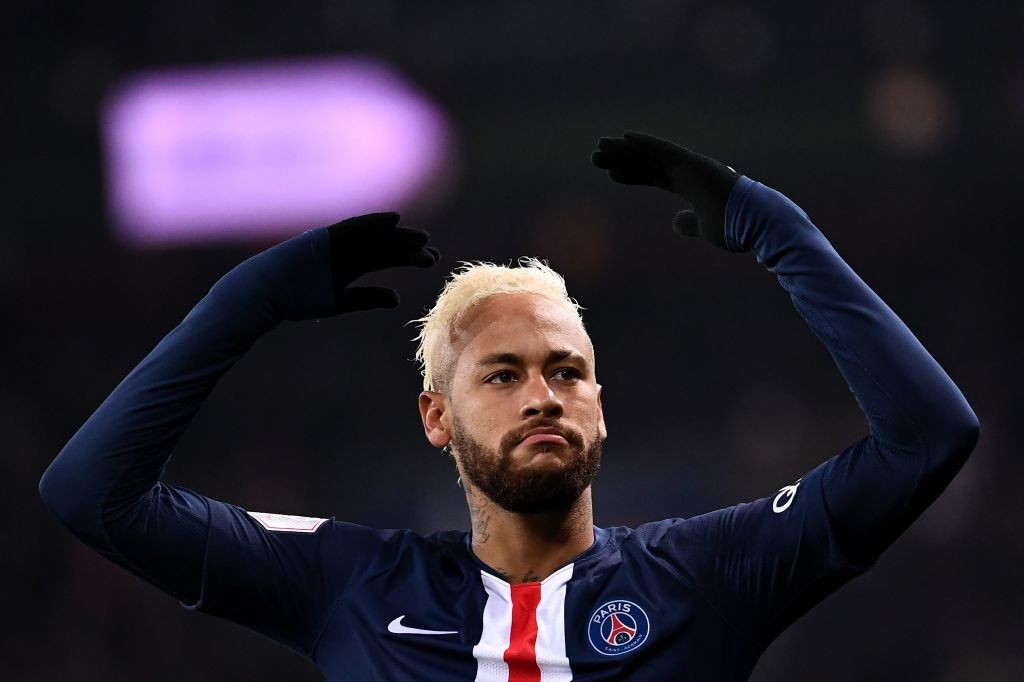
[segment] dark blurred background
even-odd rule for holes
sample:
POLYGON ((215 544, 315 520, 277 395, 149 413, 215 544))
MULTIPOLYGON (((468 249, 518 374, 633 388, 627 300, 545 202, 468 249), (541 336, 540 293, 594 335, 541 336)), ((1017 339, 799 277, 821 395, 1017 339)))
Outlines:
POLYGON ((8 0, 0 8, 5 59, 0 297, 3 317, 0 431, 4 436, 3 611, 0 678, 23 680, 321 680, 314 665, 242 627, 194 613, 80 545, 43 509, 36 487, 43 470, 99 403, 228 268, 267 245, 257 243, 133 250, 114 239, 107 213, 98 111, 111 89, 129 75, 155 68, 360 53, 380 56, 446 112, 453 148, 438 193, 400 205, 405 223, 431 230, 445 268, 377 274, 368 280, 395 284, 404 299, 400 308, 280 327, 260 342, 221 382, 176 449, 165 479, 251 510, 331 517, 379 527, 466 528, 468 518, 452 464, 424 439, 415 404, 420 384, 408 320, 423 314, 456 261, 540 255, 565 275, 595 342, 610 434, 595 491, 597 524, 616 525, 694 514, 771 494, 866 433, 866 422, 837 369, 776 281, 750 254, 736 255, 672 235, 668 224, 679 203, 660 191, 614 185, 588 162, 598 137, 634 128, 684 143, 784 192, 806 210, 848 263, 900 316, 961 388, 983 424, 978 448, 950 488, 868 572, 830 597, 778 638, 755 669, 753 680, 1024 680, 1024 613, 1020 428, 1019 178, 1024 124, 1024 8, 1018 3, 895 2, 754 4, 668 1, 479 3, 462 0, 279 3, 206 0, 50 4, 8 0))

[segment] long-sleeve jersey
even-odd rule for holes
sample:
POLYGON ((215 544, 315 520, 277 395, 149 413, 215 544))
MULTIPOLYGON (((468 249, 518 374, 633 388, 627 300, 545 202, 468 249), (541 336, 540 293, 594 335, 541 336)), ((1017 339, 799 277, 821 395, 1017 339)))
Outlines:
POLYGON ((783 481, 760 499, 686 519, 674 518, 631 527, 596 528, 594 546, 539 583, 510 584, 473 555, 468 532, 446 530, 425 536, 406 530, 376 530, 339 521, 253 512, 159 480, 173 447, 217 381, 258 339, 282 320, 322 316, 333 304, 327 229, 310 230, 249 259, 229 272, 119 385, 64 447, 39 482, 42 499, 69 530, 106 557, 180 600, 183 606, 239 623, 312 660, 329 680, 746 680, 765 647, 790 623, 847 581, 872 567, 876 559, 942 491, 968 458, 979 436, 979 421, 956 386, 891 309, 851 270, 802 210, 776 191, 742 176, 731 193, 726 212, 726 240, 732 250, 752 252, 790 294, 796 309, 831 354, 867 418, 869 433, 795 481, 783 481))

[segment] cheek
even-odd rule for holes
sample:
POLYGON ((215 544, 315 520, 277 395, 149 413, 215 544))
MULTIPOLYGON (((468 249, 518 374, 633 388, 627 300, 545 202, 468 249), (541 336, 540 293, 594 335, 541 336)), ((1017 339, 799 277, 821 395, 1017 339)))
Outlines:
POLYGON ((464 432, 478 442, 492 447, 499 441, 508 425, 503 423, 499 415, 502 414, 500 405, 476 401, 473 406, 472 412, 468 414, 462 413, 458 415, 459 424, 464 432))
POLYGON ((488 413, 480 419, 477 435, 478 439, 490 446, 494 446, 500 439, 504 433, 502 422, 494 417, 492 413, 488 413))
POLYGON ((600 412, 595 391, 576 392, 565 399, 564 403, 567 409, 577 420, 594 423, 598 420, 600 412))

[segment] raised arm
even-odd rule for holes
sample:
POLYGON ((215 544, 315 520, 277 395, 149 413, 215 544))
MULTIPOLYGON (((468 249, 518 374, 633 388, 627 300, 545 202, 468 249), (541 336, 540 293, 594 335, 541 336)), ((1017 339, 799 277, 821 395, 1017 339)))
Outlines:
POLYGON ((959 389, 900 319, 843 260, 803 211, 781 194, 743 176, 729 197, 725 239, 736 250, 753 250, 759 262, 776 275, 809 327, 829 350, 867 419, 870 435, 854 444, 836 460, 823 479, 826 502, 844 552, 854 561, 869 563, 936 499, 960 469, 976 445, 980 430, 979 421, 959 389))
MULTIPOLYGON (((250 560, 261 552, 275 556, 273 539, 237 509, 159 480, 176 443, 220 377, 263 335, 283 321, 326 317, 349 311, 395 307, 399 300, 394 290, 378 287, 351 287, 352 280, 367 272, 397 265, 431 266, 439 256, 422 230, 397 226, 398 214, 382 213, 352 218, 329 227, 310 230, 250 258, 227 273, 193 309, 115 389, 70 440, 42 476, 39 487, 43 502, 72 533, 108 558, 191 606, 200 599, 211 529, 218 520, 239 545, 239 553, 250 552, 250 560)), ((246 578, 234 575, 233 582, 239 586, 246 578)), ((253 617, 268 618, 267 612, 253 617)))
POLYGON ((691 202, 696 211, 681 211, 674 221, 677 232, 702 237, 723 249, 735 252, 753 251, 758 261, 776 275, 805 321, 831 353, 868 421, 869 437, 853 446, 864 452, 837 463, 824 479, 828 506, 848 556, 868 560, 882 550, 944 489, 972 451, 979 434, 979 422, 959 389, 897 316, 842 259, 804 212, 783 195, 713 160, 649 135, 628 132, 622 139, 603 138, 592 160, 618 182, 659 186, 679 194, 691 202))
POLYGON ((979 421, 958 388, 898 317, 841 258, 804 212, 782 194, 735 172, 723 164, 660 139, 629 132, 622 138, 602 138, 592 160, 617 182, 657 186, 685 197, 695 209, 678 213, 674 227, 684 235, 702 237, 719 248, 734 252, 752 251, 759 262, 776 275, 806 323, 829 350, 867 419, 869 434, 774 496, 700 517, 691 525, 693 537, 709 538, 720 549, 715 559, 698 569, 706 576, 716 576, 715 597, 739 628, 766 643, 786 625, 857 571, 866 569, 945 488, 969 456, 979 436, 979 421))

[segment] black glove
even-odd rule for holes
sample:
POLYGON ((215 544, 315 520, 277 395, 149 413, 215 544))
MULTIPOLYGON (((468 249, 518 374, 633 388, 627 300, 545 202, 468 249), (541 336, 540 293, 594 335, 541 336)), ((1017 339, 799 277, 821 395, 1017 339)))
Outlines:
POLYGON ((670 191, 682 197, 690 203, 694 210, 684 210, 677 213, 673 221, 673 227, 677 232, 689 236, 700 236, 722 249, 730 250, 725 239, 725 208, 732 189, 740 175, 729 167, 715 160, 669 142, 643 133, 628 131, 620 138, 600 138, 597 151, 592 152, 591 160, 596 167, 608 170, 609 179, 625 184, 650 185, 670 191))
POLYGON ((338 312, 398 307, 399 297, 395 290, 385 287, 349 287, 354 280, 366 273, 391 267, 408 265, 424 268, 432 266, 440 257, 440 252, 427 244, 430 235, 424 230, 397 225, 400 215, 393 212, 367 214, 349 218, 328 227, 332 267, 332 277, 338 312))

